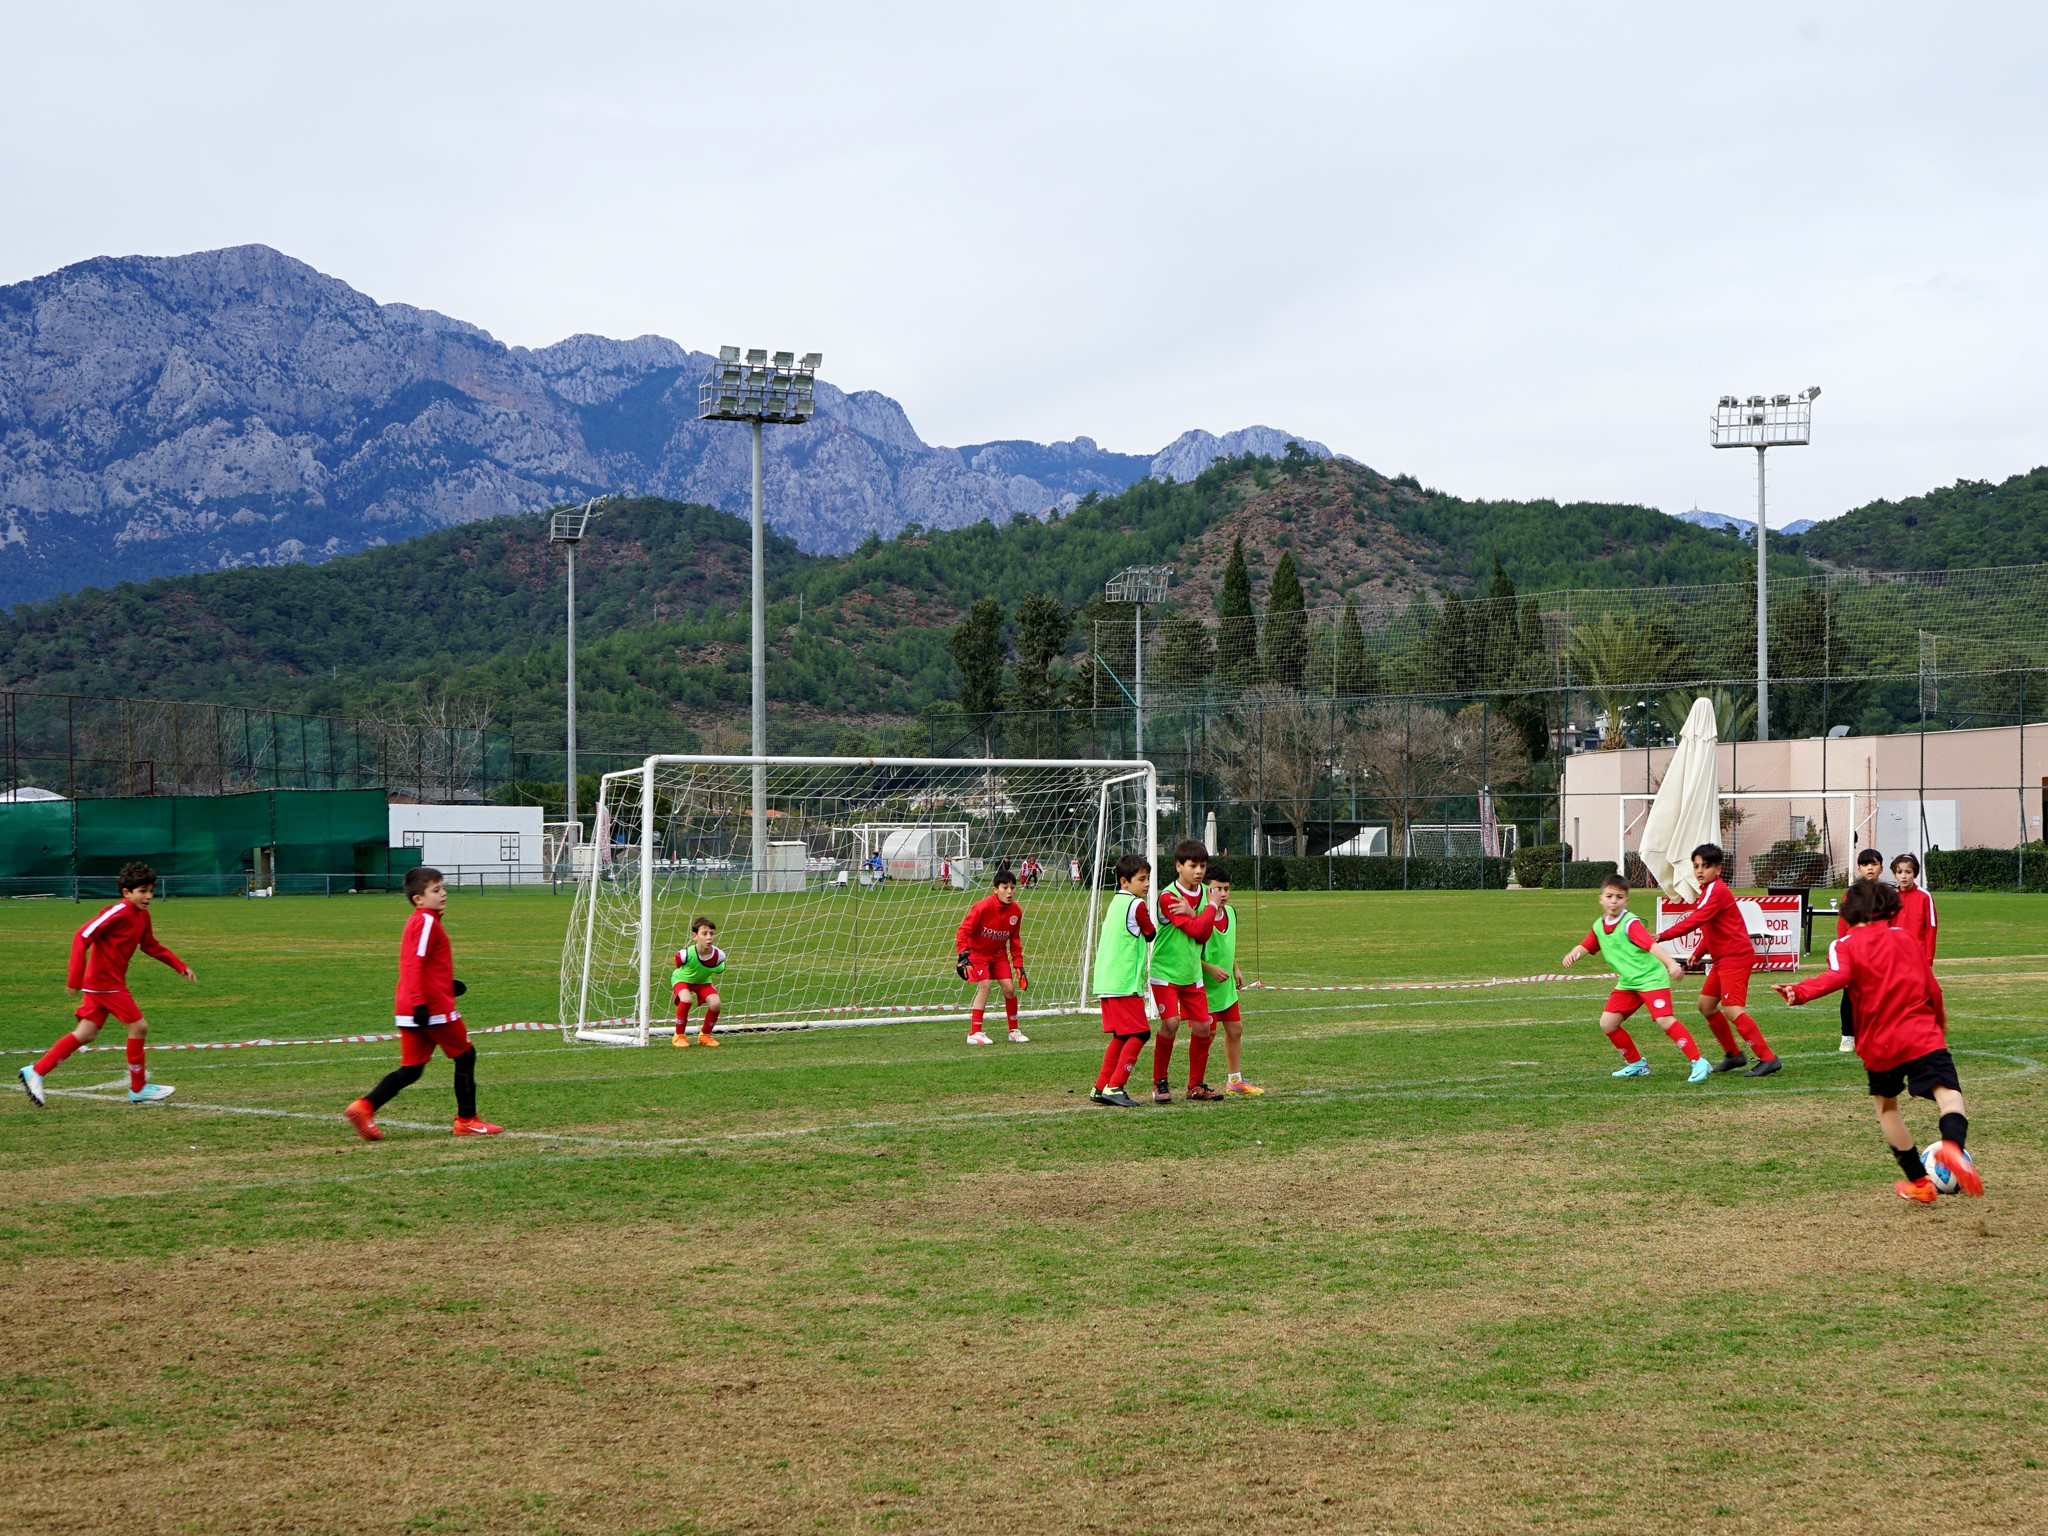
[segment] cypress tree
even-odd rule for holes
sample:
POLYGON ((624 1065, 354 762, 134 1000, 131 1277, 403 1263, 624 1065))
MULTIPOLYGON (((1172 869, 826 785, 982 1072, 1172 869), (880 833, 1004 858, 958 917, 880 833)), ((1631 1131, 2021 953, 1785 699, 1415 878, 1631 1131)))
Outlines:
POLYGON ((1292 550, 1283 550, 1274 570, 1269 589, 1264 643, 1266 680, 1273 685, 1290 689, 1299 688, 1303 681, 1307 649, 1305 599, 1292 550))
POLYGON ((1259 680, 1259 646, 1258 623, 1253 604, 1251 585, 1240 536, 1236 538, 1224 572, 1218 599, 1217 674, 1223 686, 1237 688, 1255 686, 1259 680))

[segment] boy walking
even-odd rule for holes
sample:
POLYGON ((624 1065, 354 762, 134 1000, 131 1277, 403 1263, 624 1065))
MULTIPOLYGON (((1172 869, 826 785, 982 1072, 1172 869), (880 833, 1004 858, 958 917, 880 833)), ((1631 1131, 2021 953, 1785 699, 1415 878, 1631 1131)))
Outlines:
POLYGON ((1102 1016, 1102 1028, 1109 1038, 1090 1102, 1102 1106, 1137 1107, 1124 1088, 1149 1034, 1144 1008, 1147 950, 1156 933, 1147 903, 1151 873, 1150 862, 1138 854, 1125 854, 1114 865, 1120 888, 1110 902, 1097 940, 1091 973, 1102 1016))
POLYGON ((1168 1070, 1181 1019, 1186 1018, 1190 1028, 1188 1100, 1219 1101, 1225 1096, 1206 1084, 1205 1073, 1215 1030, 1202 980, 1201 948, 1212 933, 1216 912, 1204 902, 1207 849, 1199 840, 1185 839, 1174 847, 1175 880, 1159 898, 1159 916, 1163 921, 1153 945, 1151 987, 1160 1022, 1154 1046, 1154 1104, 1172 1103, 1168 1070))
POLYGON ((1711 1070, 1724 1073, 1744 1066, 1747 1059, 1737 1044, 1725 1011, 1734 1011, 1733 1026, 1755 1051, 1758 1059, 1746 1075, 1759 1078, 1779 1072, 1783 1066, 1746 1009, 1747 992, 1755 964, 1754 949, 1736 899, 1722 875, 1726 857, 1718 846, 1710 843, 1695 848, 1690 859, 1701 893, 1693 913, 1656 936, 1661 944, 1701 930, 1698 952, 1712 960, 1703 984, 1698 1006, 1725 1055, 1711 1070))
POLYGON ((992 879, 992 894, 973 904, 956 931, 956 972, 963 980, 975 983, 968 1045, 992 1045, 984 1026, 985 1007, 992 982, 1002 988, 1010 1044, 1029 1043, 1018 1025, 1018 991, 1027 987, 1021 939, 1021 906, 1016 902, 1017 878, 1007 864, 999 864, 992 879))
POLYGON ((711 918, 700 915, 691 921, 691 945, 676 953, 671 977, 675 1019, 673 1046, 688 1047, 687 1025, 691 1008, 700 1001, 706 1009, 699 1028, 698 1044, 705 1046, 719 1045, 714 1033, 722 1002, 716 983, 727 962, 727 956, 715 943, 717 927, 711 918))
POLYGON ((1682 976, 1682 965, 1651 938, 1647 925, 1628 911, 1629 886, 1619 873, 1608 875, 1599 894, 1601 911, 1588 935, 1562 957, 1562 965, 1568 969, 1584 956, 1597 952, 1615 974, 1617 986, 1611 993, 1599 1023, 1623 1057, 1623 1067, 1611 1074, 1618 1079, 1649 1076, 1650 1068, 1625 1028, 1625 1021, 1640 1007, 1647 1007, 1653 1020, 1664 1030, 1691 1064, 1688 1083, 1702 1083, 1714 1070, 1675 1014, 1669 984, 1682 976))
POLYGON ((154 937, 149 911, 155 892, 157 873, 147 863, 131 862, 123 867, 116 881, 120 899, 74 933, 66 984, 79 1003, 74 1016, 79 1021, 34 1064, 20 1069, 17 1075, 32 1105, 45 1106, 44 1078, 80 1047, 94 1040, 109 1015, 125 1025, 129 1101, 137 1104, 161 1102, 175 1091, 170 1085, 149 1083, 146 1068, 147 1023, 129 989, 126 970, 137 949, 169 966, 188 981, 197 981, 193 970, 154 937))
POLYGON ((1859 881, 1844 896, 1840 912, 1851 933, 1830 945, 1828 970, 1798 983, 1779 983, 1774 989, 1794 1007, 1835 990, 1850 990, 1855 998, 1857 1052, 1865 1067, 1882 1134, 1904 1177, 1893 1186, 1900 1198, 1917 1203, 1934 1203, 1938 1193, 1924 1166, 1935 1162, 1952 1175, 1965 1195, 1981 1196, 1984 1185, 1965 1149, 1969 1126, 1955 1064, 1945 1042, 1945 1002, 1915 936, 1887 925, 1897 909, 1898 894, 1880 883, 1859 881), (1936 1102, 1941 1137, 1924 1155, 1918 1151, 1899 1111, 1900 1091, 1936 1102))
POLYGON ((468 989, 453 976, 452 949, 443 920, 448 894, 441 871, 418 866, 406 872, 402 889, 414 908, 402 934, 394 1017, 400 1033, 400 1065, 363 1097, 348 1105, 344 1116, 365 1141, 383 1140, 383 1130, 375 1124, 375 1113, 406 1087, 418 1081, 437 1047, 452 1061, 457 1112, 453 1127, 455 1137, 498 1134, 503 1129, 476 1116, 475 1051, 455 1002, 468 989))
POLYGON ((1236 910, 1229 904, 1230 874, 1221 862, 1206 866, 1207 902, 1216 915, 1210 935, 1203 943, 1201 957, 1207 1003, 1213 1019, 1223 1030, 1226 1050, 1227 1078, 1223 1091, 1226 1096, 1259 1096, 1265 1090, 1247 1081, 1241 1073, 1241 1048, 1243 1031, 1239 994, 1244 982, 1235 961, 1238 934, 1236 910))
MULTIPOLYGON (((1849 991, 1845 989, 1840 992, 1839 1010, 1840 1018, 1840 1038, 1837 1053, 1853 1053, 1855 1049, 1853 1005, 1849 991)), ((1884 864, 1881 851, 1866 848, 1857 855, 1855 879, 1875 884, 1881 881, 1884 864)), ((1841 916, 1838 902, 1837 929, 1836 939, 1845 938, 1850 930, 1846 920, 1841 916)))

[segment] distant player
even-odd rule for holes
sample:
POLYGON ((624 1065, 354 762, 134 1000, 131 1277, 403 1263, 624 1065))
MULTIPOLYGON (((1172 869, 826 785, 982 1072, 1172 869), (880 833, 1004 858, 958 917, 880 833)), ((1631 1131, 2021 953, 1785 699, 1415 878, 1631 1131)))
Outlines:
POLYGON ((1921 944, 1929 967, 1934 963, 1938 938, 1937 917, 1932 896, 1920 883, 1921 867, 1917 856, 1909 852, 1899 854, 1892 862, 1891 869, 1898 887, 1899 911, 1892 925, 1914 937, 1921 944))
POLYGON ((455 1137, 498 1134, 502 1128, 478 1118, 474 1070, 476 1052, 455 1002, 467 987, 453 976, 452 948, 443 920, 448 894, 441 871, 419 865, 405 873, 403 891, 414 908, 402 932, 394 1018, 400 1034, 400 1066, 345 1110, 345 1117, 365 1141, 382 1141, 384 1132, 375 1123, 375 1113, 400 1092, 420 1079, 437 1046, 452 1062, 457 1112, 452 1129, 455 1137))
POLYGON ((1188 1100, 1217 1102, 1225 1096, 1205 1083, 1205 1071, 1215 1031, 1202 978, 1201 948, 1211 934, 1217 914, 1203 895, 1208 853, 1202 842, 1187 838, 1174 847, 1175 879, 1160 896, 1158 907, 1161 923, 1152 950, 1152 995, 1160 1017, 1154 1045, 1154 1104, 1172 1102, 1168 1071, 1181 1019, 1188 1021, 1190 1035, 1188 1100))
POLYGON ((109 1015, 121 1022, 127 1031, 128 1100, 134 1103, 160 1102, 176 1091, 169 1085, 149 1083, 145 1060, 147 1023, 129 989, 126 970, 137 949, 169 966, 188 981, 197 981, 194 971, 154 937, 149 911, 155 892, 157 873, 146 863, 132 862, 122 867, 117 882, 120 899, 74 933, 66 985, 79 1001, 74 1016, 78 1022, 33 1065, 20 1068, 17 1075, 30 1101, 39 1108, 45 1104, 44 1078, 76 1050, 95 1039, 109 1015))
POLYGON ((982 1046, 993 1044, 984 1027, 985 1007, 992 982, 1002 989, 1010 1043, 1029 1043, 1018 1026, 1018 992, 1028 988, 1021 937, 1021 908, 1016 901, 1017 879, 1008 864, 999 864, 992 879, 992 894, 974 903, 956 931, 956 971, 961 979, 975 984, 968 1044, 982 1046))
POLYGON ((1230 874, 1222 863, 1211 863, 1206 868, 1207 900, 1216 915, 1210 935, 1203 943, 1201 957, 1207 1003, 1214 1021, 1222 1028, 1226 1048, 1227 1076, 1224 1095, 1259 1096, 1265 1091, 1243 1078, 1241 1070, 1242 1025, 1239 993, 1244 984, 1235 960, 1238 935, 1237 914, 1229 904, 1230 874))
POLYGON ((1924 1164, 1937 1162, 1953 1175, 1965 1195, 1982 1195, 1983 1182, 1966 1150, 1968 1122, 1956 1067, 1945 1041, 1945 1002, 1917 938, 1906 930, 1886 926, 1901 898, 1880 883, 1859 881, 1844 896, 1840 910, 1851 932, 1829 946, 1828 970, 1798 983, 1779 983, 1774 990, 1795 1006, 1836 990, 1849 990, 1855 995, 1856 1050, 1865 1066, 1882 1133, 1904 1177, 1893 1186, 1903 1200, 1932 1204, 1938 1196, 1924 1164), (1940 1138, 1923 1156, 1905 1125, 1898 1103, 1902 1088, 1912 1096, 1933 1099, 1938 1109, 1940 1138))
POLYGON ((689 1043, 687 1028, 691 1008, 701 1003, 705 1011, 699 1028, 698 1043, 705 1046, 718 1046, 714 1031, 722 1004, 716 981, 727 965, 727 955, 715 944, 717 925, 710 917, 698 915, 690 924, 692 944, 675 953, 671 978, 675 1023, 672 1045, 686 1048, 689 1043))
POLYGON ((1570 969, 1581 957, 1597 953, 1616 975, 1617 987, 1610 994, 1599 1023, 1623 1057, 1624 1066, 1610 1075, 1620 1079, 1648 1076, 1650 1069, 1625 1027, 1625 1021, 1640 1007, 1647 1007, 1652 1018, 1678 1047, 1691 1064, 1688 1083, 1705 1082, 1713 1070, 1675 1013, 1669 985, 1683 975, 1683 966, 1651 938, 1648 927, 1628 910, 1629 886, 1618 872, 1605 878, 1599 897, 1601 911, 1588 935, 1562 957, 1562 965, 1570 969))
MULTIPOLYGON (((1850 992, 1845 988, 1840 993, 1840 1040, 1838 1046, 1838 1053, 1853 1053, 1855 1049, 1853 1005, 1850 992)), ((1855 880, 1876 883, 1881 881, 1884 865, 1882 853, 1875 849, 1865 849, 1857 855, 1855 880)), ((1836 939, 1845 938, 1850 930, 1845 918, 1841 917, 1838 903, 1837 928, 1836 939)))
POLYGON ((1701 893, 1691 914, 1656 936, 1660 945, 1700 930, 1699 954, 1712 958, 1699 999, 1699 1008, 1725 1054, 1711 1070, 1724 1073, 1744 1066, 1747 1060, 1738 1046, 1726 1013, 1732 1009, 1734 1027, 1756 1052, 1758 1059, 1746 1075, 1759 1078, 1778 1072, 1783 1066, 1746 1009, 1748 987, 1755 965, 1754 949, 1738 905, 1722 874, 1726 858, 1719 846, 1709 843, 1695 848, 1690 861, 1701 893))
POLYGON ((1090 1102, 1102 1106, 1137 1107, 1124 1088, 1150 1033, 1144 1006, 1147 969, 1147 948, 1155 939, 1155 927, 1147 903, 1151 873, 1150 862, 1140 855, 1126 854, 1114 866, 1120 889, 1110 900, 1096 944, 1091 973, 1108 1042, 1090 1102))

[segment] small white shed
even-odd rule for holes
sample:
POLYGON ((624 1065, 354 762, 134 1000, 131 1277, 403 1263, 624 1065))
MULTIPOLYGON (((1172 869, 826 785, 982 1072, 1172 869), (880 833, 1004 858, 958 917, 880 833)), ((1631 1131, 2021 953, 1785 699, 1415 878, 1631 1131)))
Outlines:
POLYGON ((544 881, 547 873, 541 806, 502 806, 392 804, 389 808, 389 840, 393 849, 420 848, 421 862, 452 876, 482 876, 490 882, 529 883, 544 881))

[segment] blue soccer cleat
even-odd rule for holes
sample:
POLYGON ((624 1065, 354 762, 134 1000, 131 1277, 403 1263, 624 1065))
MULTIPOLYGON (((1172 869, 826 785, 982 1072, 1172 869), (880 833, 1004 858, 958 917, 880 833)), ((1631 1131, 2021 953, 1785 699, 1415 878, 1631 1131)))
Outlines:
POLYGON ((1620 1079, 1645 1077, 1650 1075, 1650 1067, 1647 1061, 1640 1058, 1634 1061, 1626 1063, 1623 1067, 1613 1072, 1610 1076, 1620 1079))
POLYGON ((128 1102, 139 1104, 156 1103, 168 1099, 176 1090, 170 1085, 146 1084, 141 1089, 128 1091, 128 1102))
POLYGON ((1686 1082, 1690 1084, 1697 1084, 1705 1081, 1713 1074, 1715 1069, 1712 1063, 1703 1057, 1692 1062, 1690 1072, 1686 1082))

